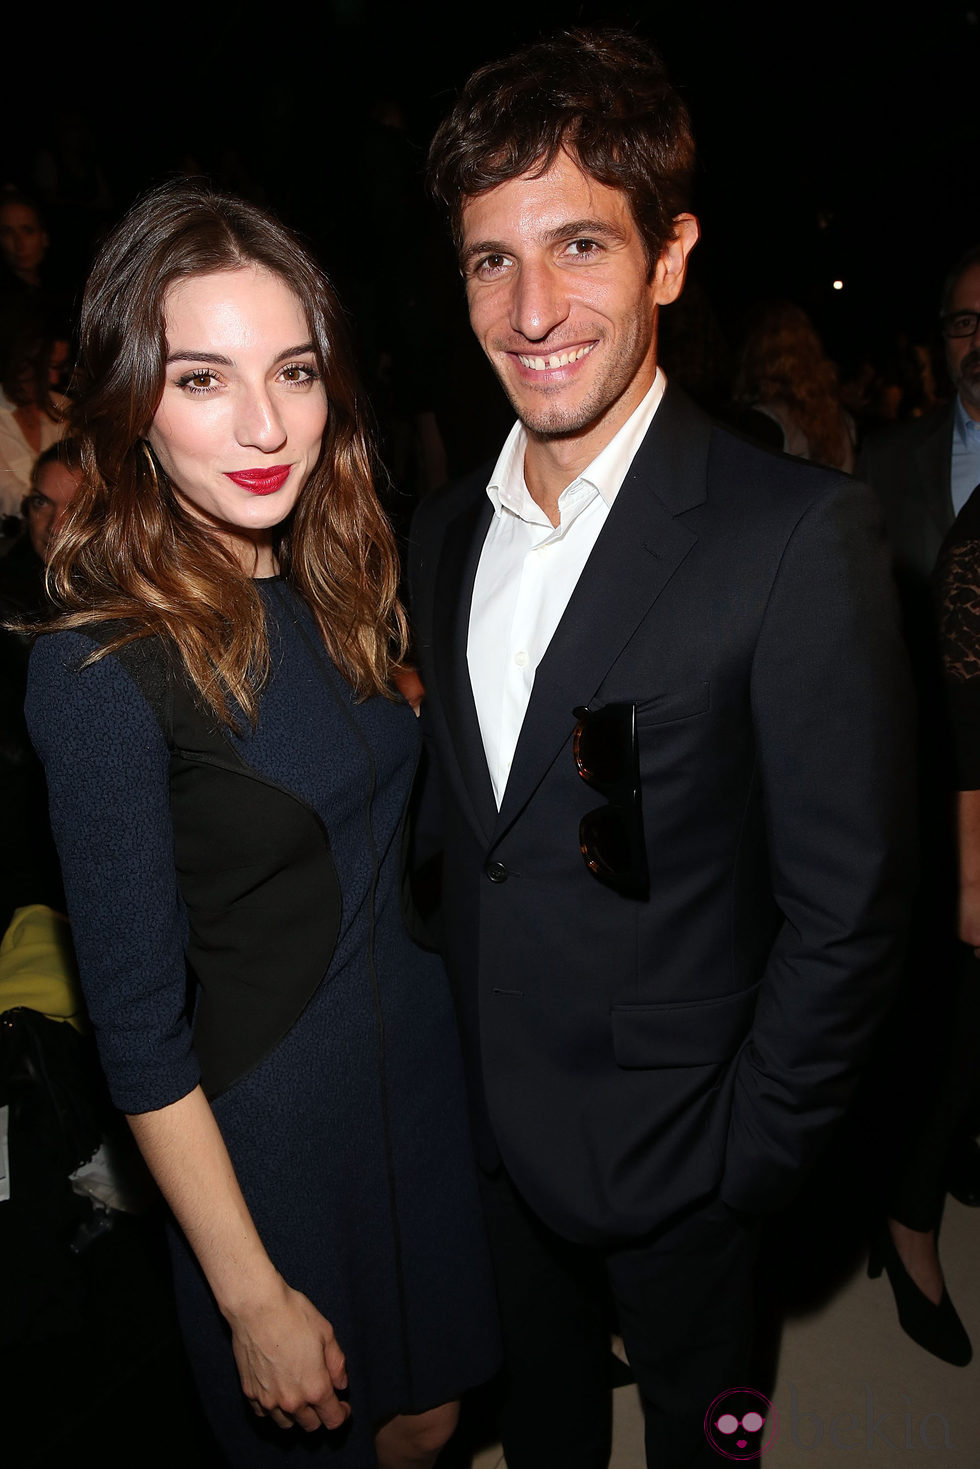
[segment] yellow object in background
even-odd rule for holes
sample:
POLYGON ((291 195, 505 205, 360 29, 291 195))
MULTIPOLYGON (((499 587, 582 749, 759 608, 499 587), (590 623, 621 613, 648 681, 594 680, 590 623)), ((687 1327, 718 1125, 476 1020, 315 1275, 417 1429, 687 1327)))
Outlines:
POLYGON ((69 923, 65 916, 44 905, 34 904, 17 909, 0 943, 0 1013, 23 1006, 56 1020, 68 1021, 77 1031, 84 1032, 89 1028, 78 978, 69 923))

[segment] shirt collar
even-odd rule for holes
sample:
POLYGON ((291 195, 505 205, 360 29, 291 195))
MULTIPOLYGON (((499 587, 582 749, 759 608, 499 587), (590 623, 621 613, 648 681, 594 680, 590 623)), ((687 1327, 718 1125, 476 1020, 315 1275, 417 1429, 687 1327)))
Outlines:
POLYGON ((980 452, 980 424, 967 413, 958 392, 955 404, 955 418, 956 434, 962 447, 972 453, 980 452))
MULTIPOLYGON (((568 496, 572 497, 583 484, 599 494, 608 509, 614 503, 634 457, 647 432, 664 394, 667 379, 659 366, 651 388, 626 422, 595 458, 562 493, 559 504, 568 496)), ((524 459, 527 441, 526 431, 519 421, 514 424, 503 446, 487 486, 487 492, 498 518, 506 509, 523 519, 534 521, 542 520, 542 514, 530 495, 524 477, 524 459)))

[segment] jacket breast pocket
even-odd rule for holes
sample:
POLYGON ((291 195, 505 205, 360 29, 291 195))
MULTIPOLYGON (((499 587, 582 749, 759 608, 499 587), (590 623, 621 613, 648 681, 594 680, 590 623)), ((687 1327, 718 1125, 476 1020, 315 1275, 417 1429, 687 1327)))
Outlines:
POLYGON ((636 714, 638 727, 663 724, 693 717, 707 712, 710 706, 710 684, 705 681, 684 689, 664 693, 648 699, 636 701, 636 714))
POLYGON ((751 1025, 758 991, 758 985, 720 998, 681 1003, 629 1004, 613 1006, 611 1012, 613 1047, 617 1065, 625 1069, 657 1069, 699 1067, 721 1065, 734 1057, 751 1025))

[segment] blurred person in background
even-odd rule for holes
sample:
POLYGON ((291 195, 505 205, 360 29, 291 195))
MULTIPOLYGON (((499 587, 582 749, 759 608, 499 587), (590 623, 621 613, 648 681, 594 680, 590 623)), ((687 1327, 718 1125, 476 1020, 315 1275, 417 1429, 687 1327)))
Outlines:
MULTIPOLYGON (((62 911, 64 898, 47 811, 47 796, 43 772, 28 735, 24 713, 30 638, 12 626, 0 626, 0 811, 4 825, 4 840, 0 845, 0 932, 4 931, 17 907, 39 902, 62 911)), ((80 446, 74 439, 63 439, 47 449, 34 464, 31 489, 23 504, 24 527, 0 561, 0 624, 43 621, 53 609, 45 588, 45 570, 55 538, 82 477, 80 446)))
POLYGON ((48 250, 49 238, 46 227, 36 206, 24 195, 14 192, 9 192, 0 197, 0 259, 2 263, 4 294, 14 291, 39 291, 42 286, 41 268, 48 250))
POLYGON ((5 616, 24 614, 32 617, 43 616, 49 604, 44 586, 45 570, 53 541, 82 478, 80 445, 73 438, 63 438, 48 447, 35 461, 31 477, 31 489, 22 502, 23 529, 0 559, 0 608, 5 616))
POLYGON ((32 471, 36 458, 64 435, 68 398, 52 386, 52 378, 60 374, 65 343, 55 338, 44 316, 30 308, 15 308, 0 319, 0 517, 19 517, 24 496, 30 492, 32 471))
MULTIPOLYGON (((878 493, 884 512, 918 691, 919 721, 919 793, 922 875, 905 981, 884 1051, 880 1126, 888 1155, 884 1208, 887 1218, 872 1256, 871 1273, 888 1272, 903 1330, 927 1351, 958 1366, 971 1361, 972 1345, 951 1301, 938 1255, 938 1234, 947 1192, 966 1205, 980 1205, 980 1151, 978 1147, 975 1084, 980 1037, 976 964, 960 933, 957 836, 953 795, 963 781, 949 719, 944 661, 939 647, 933 585, 937 572, 948 581, 951 550, 967 535, 960 521, 980 480, 980 249, 977 245, 961 257, 949 271, 942 289, 940 319, 952 399, 922 416, 872 434, 863 446, 857 471, 878 493)), ((943 591, 946 640, 964 641, 949 625, 964 591, 943 591)))
POLYGON ((841 402, 836 369, 825 353, 819 337, 806 312, 791 302, 779 301, 762 306, 746 337, 738 361, 734 389, 737 428, 766 445, 847 473, 854 471, 855 423, 841 402))

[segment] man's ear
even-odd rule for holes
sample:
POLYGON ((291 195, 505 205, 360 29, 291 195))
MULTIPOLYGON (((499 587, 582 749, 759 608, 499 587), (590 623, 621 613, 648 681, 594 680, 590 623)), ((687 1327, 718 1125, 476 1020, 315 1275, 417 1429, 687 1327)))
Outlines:
POLYGON ((675 233, 665 246, 655 265, 653 275, 654 297, 657 304, 669 304, 679 297, 685 281, 688 258, 700 235, 699 222, 694 215, 685 213, 676 216, 673 222, 675 233))

